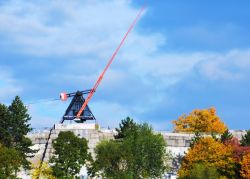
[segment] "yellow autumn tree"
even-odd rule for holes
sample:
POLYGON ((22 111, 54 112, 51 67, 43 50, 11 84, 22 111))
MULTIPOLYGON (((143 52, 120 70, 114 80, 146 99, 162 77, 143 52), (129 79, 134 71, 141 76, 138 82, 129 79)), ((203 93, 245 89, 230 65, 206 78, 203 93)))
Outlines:
POLYGON ((241 171, 240 171, 242 178, 244 178, 249 179, 250 177, 250 153, 247 153, 247 154, 243 156, 243 158, 241 162, 241 171))
POLYGON ((215 133, 222 134, 227 128, 226 126, 220 119, 216 114, 216 110, 214 107, 210 107, 212 108, 204 109, 200 110, 200 109, 193 110, 189 115, 185 115, 185 114, 179 117, 178 120, 174 120, 173 122, 174 126, 174 130, 177 132, 198 132, 211 133, 215 133))
POLYGON ((32 178, 33 179, 37 179, 39 177, 41 179, 57 179, 53 176, 52 172, 53 173, 51 168, 47 162, 43 162, 42 166, 40 168, 40 162, 36 162, 38 163, 33 164, 32 169, 33 167, 32 178))
POLYGON ((206 138, 201 138, 193 147, 189 149, 186 155, 185 155, 181 164, 181 168, 178 172, 178 174, 180 178, 184 178, 190 175, 190 171, 192 170, 195 165, 200 164, 204 165, 206 167, 216 168, 221 175, 222 178, 228 177, 232 177, 233 178, 235 174, 234 169, 235 164, 233 158, 232 148, 231 147, 217 141, 211 137, 204 137, 206 138))

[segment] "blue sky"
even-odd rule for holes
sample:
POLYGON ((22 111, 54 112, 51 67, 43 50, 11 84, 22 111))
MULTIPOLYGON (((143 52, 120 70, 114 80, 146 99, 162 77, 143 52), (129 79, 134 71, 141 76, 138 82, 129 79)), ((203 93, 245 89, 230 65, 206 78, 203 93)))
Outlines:
MULTIPOLYGON (((188 113, 195 109, 207 108, 212 106, 216 107, 218 115, 232 129, 249 129, 250 101, 250 53, 250 26, 248 22, 250 18, 249 1, 217 1, 213 0, 199 1, 178 1, 162 0, 160 1, 148 1, 145 13, 128 38, 89 104, 99 123, 104 127, 116 127, 122 118, 130 116, 139 122, 149 122, 156 130, 171 130, 172 126, 171 121, 184 113, 188 113)), ((136 15, 144 1, 113 0, 99 1, 95 0, 77 1, 0 1, 0 103, 9 104, 15 95, 19 95, 25 103, 40 101, 40 99, 57 98, 61 91, 72 92, 78 90, 90 89, 101 72, 126 31, 129 25, 136 15)), ((68 102, 53 101, 34 104, 30 106, 29 110, 32 116, 32 127, 37 128, 46 127, 58 122, 66 109, 68 102)))

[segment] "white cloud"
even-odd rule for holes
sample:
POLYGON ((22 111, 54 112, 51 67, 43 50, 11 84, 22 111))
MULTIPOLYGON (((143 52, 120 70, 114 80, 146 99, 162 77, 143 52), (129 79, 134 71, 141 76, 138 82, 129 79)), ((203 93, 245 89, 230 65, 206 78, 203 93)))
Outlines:
POLYGON ((23 1, 19 2, 13 1, 0 7, 0 31, 10 36, 14 43, 19 44, 24 52, 39 55, 62 55, 83 54, 96 53, 100 55, 107 54, 107 49, 113 49, 116 45, 137 13, 137 9, 131 7, 128 1, 122 0, 124 1, 80 1, 76 2, 62 1, 51 1, 40 3, 32 1, 23 1))
POLYGON ((212 80, 235 80, 244 79, 246 74, 246 71, 248 71, 250 67, 250 50, 232 50, 224 54, 211 54, 204 57, 204 61, 203 62, 199 64, 198 69, 199 67, 199 72, 208 78, 212 80))
MULTIPOLYGON (((132 7, 131 3, 125 0, 119 1, 84 1, 78 2, 60 1, 51 1, 44 3, 25 1, 8 3, 0 8, 1 11, 0 16, 0 32, 5 33, 11 37, 15 43, 19 44, 21 47, 16 49, 26 53, 30 53, 35 55, 52 56, 71 56, 80 55, 87 58, 73 60, 69 63, 62 61, 62 65, 71 65, 69 73, 63 74, 59 73, 55 70, 51 76, 53 78, 68 81, 72 80, 78 83, 81 81, 87 85, 94 82, 96 74, 103 69, 108 59, 111 55, 137 13, 138 9, 132 7), (91 54, 95 58, 87 59, 91 54), (89 68, 83 71, 85 65, 89 68)), ((111 67, 120 69, 110 69, 107 74, 110 79, 105 82, 108 84, 116 84, 117 82, 126 81, 125 76, 132 76, 141 80, 146 85, 152 85, 152 81, 148 77, 158 79, 164 87, 168 86, 175 83, 193 68, 193 66, 202 59, 202 55, 198 53, 188 54, 168 54, 159 51, 159 48, 166 43, 166 37, 158 33, 153 33, 143 34, 134 29, 128 38, 117 57, 120 60, 111 67)))

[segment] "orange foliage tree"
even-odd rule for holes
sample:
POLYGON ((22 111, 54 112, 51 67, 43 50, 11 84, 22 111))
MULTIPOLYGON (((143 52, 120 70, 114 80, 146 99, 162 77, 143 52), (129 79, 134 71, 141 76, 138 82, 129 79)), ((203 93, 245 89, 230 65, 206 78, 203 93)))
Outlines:
POLYGON ((240 171, 242 178, 244 178, 249 179, 250 177, 250 153, 249 153, 245 155, 244 154, 241 164, 241 171, 240 171))
POLYGON ((216 114, 216 109, 212 107, 211 108, 199 110, 200 109, 194 110, 188 115, 185 115, 185 114, 179 117, 178 120, 174 120, 173 122, 174 126, 174 130, 177 132, 198 132, 211 133, 215 133, 222 134, 225 130, 226 132, 227 128, 226 126, 220 119, 216 114))
POLYGON ((206 138, 201 138, 193 147, 189 149, 187 153, 184 157, 181 166, 180 171, 179 169, 178 174, 180 178, 184 178, 190 175, 190 172, 195 165, 198 164, 202 164, 207 167, 211 167, 216 168, 221 175, 222 176, 227 177, 231 177, 235 175, 234 169, 235 165, 233 157, 233 152, 231 147, 220 142, 211 137, 204 137, 206 138))

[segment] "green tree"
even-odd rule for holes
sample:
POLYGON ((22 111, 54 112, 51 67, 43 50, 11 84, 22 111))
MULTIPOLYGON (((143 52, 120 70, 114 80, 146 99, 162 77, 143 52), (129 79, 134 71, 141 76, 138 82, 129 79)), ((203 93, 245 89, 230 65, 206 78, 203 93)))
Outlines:
POLYGON ((13 148, 9 148, 2 146, 0 146, 0 178, 17 178, 16 176, 17 172, 22 164, 22 157, 20 156, 20 152, 16 150, 13 148))
POLYGON ((108 140, 110 141, 103 140, 96 146, 95 150, 96 156, 96 160, 92 164, 88 170, 91 177, 97 176, 101 176, 104 178, 131 178, 127 172, 126 169, 126 163, 125 158, 126 160, 126 153, 124 149, 123 151, 123 147, 122 143, 114 140, 108 140), (101 171, 103 172, 98 172, 101 171))
POLYGON ((96 159, 91 166, 93 166, 92 171, 98 173, 106 178, 154 178, 161 177, 168 168, 167 160, 169 155, 166 152, 165 146, 166 146, 165 140, 161 134, 154 134, 152 128, 147 124, 141 124, 143 125, 136 124, 131 127, 127 127, 129 125, 123 125, 125 120, 120 126, 120 131, 126 131, 123 135, 123 138, 119 138, 119 140, 113 140, 102 142, 98 144, 95 150, 96 155, 96 159), (122 128, 126 126, 126 130, 122 128))
POLYGON ((215 179, 220 178, 220 174, 219 173, 215 167, 209 167, 201 163, 194 164, 194 167, 191 169, 190 174, 189 176, 181 177, 178 178, 182 179, 215 179))
POLYGON ((11 130, 13 127, 11 126, 10 117, 10 113, 7 106, 6 106, 2 104, 0 104, 0 125, 1 123, 0 128, 0 143, 3 145, 7 146, 11 146, 12 141, 11 130))
POLYGON ((250 130, 247 130, 247 133, 243 136, 242 137, 241 141, 240 141, 242 146, 250 146, 250 130))
POLYGON ((225 143, 225 142, 230 140, 234 137, 233 136, 229 131, 228 128, 221 136, 221 140, 220 138, 221 142, 225 143))
POLYGON ((160 134, 154 134, 152 129, 149 125, 145 123, 146 124, 138 125, 136 130, 128 136, 124 138, 124 148, 126 149, 128 165, 128 171, 132 174, 133 178, 154 178, 159 177, 166 171, 167 167, 166 162, 168 156, 165 149, 166 143, 162 135, 160 134))
POLYGON ((137 125, 136 124, 133 120, 132 118, 128 117, 125 119, 123 119, 119 125, 119 128, 116 128, 117 133, 118 134, 114 136, 116 140, 117 139, 121 139, 128 135, 135 130, 136 130, 137 125))
POLYGON ((21 100, 17 95, 9 107, 7 107, 4 105, 0 105, 0 123, 2 124, 0 128, 0 142, 5 146, 10 148, 14 148, 18 151, 20 152, 20 156, 22 157, 22 165, 25 169, 29 169, 30 167, 30 162, 28 162, 27 157, 32 157, 32 154, 36 152, 36 151, 31 149, 32 143, 30 139, 26 137, 27 133, 31 131, 32 129, 30 126, 29 122, 31 118, 29 115, 27 110, 25 106, 21 100))
POLYGON ((53 175, 57 178, 73 178, 79 173, 82 166, 84 165, 89 154, 87 152, 88 147, 87 146, 87 140, 84 138, 78 138, 78 137, 74 135, 74 133, 70 131, 65 131, 67 132, 60 132, 57 139, 53 140, 52 144, 55 151, 53 157, 50 159, 51 167, 53 171, 53 175))

